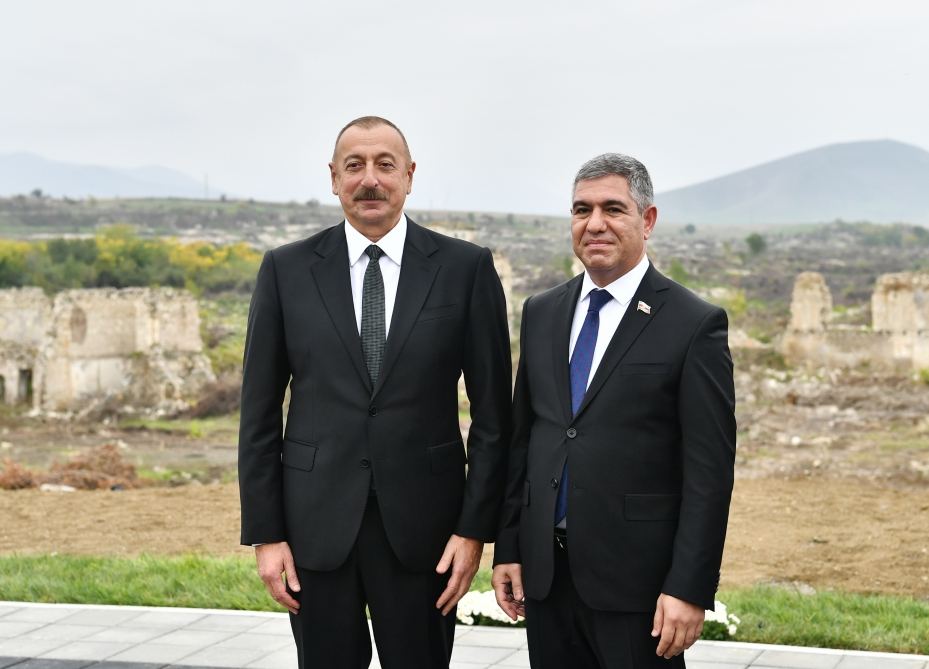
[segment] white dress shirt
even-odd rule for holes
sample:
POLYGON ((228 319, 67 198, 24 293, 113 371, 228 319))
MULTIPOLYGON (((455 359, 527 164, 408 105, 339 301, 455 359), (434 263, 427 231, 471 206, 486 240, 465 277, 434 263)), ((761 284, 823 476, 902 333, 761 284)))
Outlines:
MULTIPOLYGON (((609 292, 612 299, 603 305, 599 312, 599 328, 590 370, 586 385, 588 387, 626 311, 627 307, 649 266, 648 256, 643 256, 642 260, 631 270, 603 288, 609 292)), ((589 295, 592 290, 599 288, 585 271, 579 299, 575 309, 569 342, 568 360, 573 354, 575 345, 588 312, 589 295)), ((567 529, 567 515, 555 526, 562 529, 567 529)))
MULTIPOLYGON (((642 260, 628 272, 603 288, 611 294, 612 299, 602 306, 599 313, 599 328, 590 371, 587 381, 588 388, 609 344, 617 329, 629 303, 636 291, 649 266, 648 256, 643 256, 642 260)), ((568 360, 573 354, 574 348, 587 314, 591 290, 599 288, 592 280, 587 272, 585 273, 579 299, 575 309, 569 343, 568 360)))
MULTIPOLYGON (((378 260, 383 280, 385 304, 385 336, 389 333, 399 280, 401 264, 407 229, 407 217, 402 213, 398 223, 375 244, 384 252, 378 260)), ((372 242, 358 231, 346 220, 344 224, 350 269, 352 295, 357 327, 360 335, 361 330, 363 278, 370 259, 365 251, 372 242)))

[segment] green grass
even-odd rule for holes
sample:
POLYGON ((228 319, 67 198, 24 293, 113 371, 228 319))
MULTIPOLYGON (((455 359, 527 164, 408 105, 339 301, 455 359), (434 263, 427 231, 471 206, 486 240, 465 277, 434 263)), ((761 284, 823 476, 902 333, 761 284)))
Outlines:
MULTIPOLYGON (((46 602, 193 607, 274 611, 282 610, 266 595, 251 556, 219 558, 206 556, 107 558, 60 555, 22 556, 0 556, 0 600, 46 602)), ((729 611, 742 619, 735 640, 753 642, 893 652, 929 654, 929 601, 911 598, 831 592, 803 595, 784 588, 759 587, 721 591, 718 598, 727 604, 729 611)), ((490 571, 480 570, 471 589, 490 590, 490 571)))
POLYGON ((0 600, 71 603, 192 607, 276 611, 281 610, 267 595, 257 575, 254 558, 246 556, 221 558, 191 555, 179 557, 142 556, 134 558, 72 556, 64 555, 14 556, 0 556, 0 600))
POLYGON ((121 420, 118 427, 125 429, 137 429, 186 435, 194 439, 198 439, 223 433, 237 434, 239 419, 239 415, 236 413, 223 416, 195 419, 133 418, 121 420))
POLYGON ((770 587, 756 587, 750 589, 724 590, 719 593, 719 599, 727 604, 729 612, 740 616, 741 620, 736 639, 742 641, 877 651, 929 654, 929 600, 883 595, 864 595, 831 591, 819 592, 813 595, 803 595, 786 589, 770 587))

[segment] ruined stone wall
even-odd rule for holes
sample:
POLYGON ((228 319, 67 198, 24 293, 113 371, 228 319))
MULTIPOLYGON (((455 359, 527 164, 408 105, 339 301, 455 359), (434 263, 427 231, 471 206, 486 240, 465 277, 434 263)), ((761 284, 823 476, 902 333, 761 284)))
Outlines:
POLYGON ((10 341, 29 346, 37 346, 45 339, 50 322, 51 310, 51 301, 40 288, 23 288, 0 290, 0 341, 10 341))
POLYGON ((892 357, 897 361, 910 360, 916 369, 929 369, 929 273, 894 273, 879 277, 872 299, 873 330, 888 335, 892 357))
POLYGON ((788 329, 794 332, 823 332, 831 318, 832 308, 832 300, 831 293, 822 275, 815 272, 803 272, 796 277, 793 291, 788 329))
POLYGON ((156 347, 181 352, 202 352, 202 345, 199 329, 200 324, 197 302, 188 292, 171 289, 128 288, 124 289, 72 290, 63 292, 56 296, 52 318, 56 353, 71 358, 123 357, 147 352, 156 347))
POLYGON ((929 273, 895 273, 880 276, 877 281, 875 291, 872 296, 873 330, 891 332, 897 334, 911 334, 929 330, 929 273))
POLYGON ((8 404, 15 404, 30 401, 31 390, 34 386, 34 379, 36 372, 36 350, 32 347, 8 341, 0 341, 0 402, 8 404))
POLYGON ((9 404, 34 402, 36 379, 42 375, 39 348, 46 339, 51 325, 52 302, 40 288, 29 287, 14 289, 0 290, 0 401, 9 404))
POLYGON ((178 406, 215 378, 203 351, 197 302, 188 292, 169 289, 129 288, 63 291, 50 301, 37 289, 0 292, 0 376, 4 377, 4 399, 9 402, 24 401, 23 392, 11 393, 12 378, 17 375, 17 389, 21 384, 22 370, 29 369, 34 407, 48 410, 74 409, 105 396, 129 404, 144 407, 178 406))
POLYGON ((890 274, 879 277, 872 298, 872 326, 838 326, 829 324, 832 307, 831 294, 821 274, 808 271, 797 276, 792 297, 790 322, 781 342, 781 351, 787 361, 793 364, 809 364, 837 367, 852 367, 867 365, 880 370, 899 372, 929 368, 929 274, 909 273, 890 274))

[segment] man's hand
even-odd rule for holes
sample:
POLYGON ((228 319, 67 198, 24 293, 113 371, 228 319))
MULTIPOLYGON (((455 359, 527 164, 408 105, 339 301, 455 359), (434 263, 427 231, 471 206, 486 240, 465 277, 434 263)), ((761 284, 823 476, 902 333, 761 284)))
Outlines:
POLYGON ((467 592, 478 569, 483 548, 483 543, 475 539, 466 538, 453 534, 448 541, 442 556, 436 568, 437 573, 446 574, 451 566, 451 574, 447 586, 440 596, 436 603, 436 608, 442 609, 442 616, 447 615, 458 602, 467 592))
POLYGON ((660 638, 656 651, 657 655, 669 659, 681 653, 692 645, 700 637, 703 627, 705 612, 703 608, 666 594, 662 594, 658 597, 651 636, 660 638))
POLYGON ((525 616, 524 592, 522 587, 521 564, 517 563, 506 563, 497 565, 493 568, 492 583, 498 605, 515 622, 519 616, 525 616))
POLYGON ((286 590, 285 583, 282 579, 282 572, 285 576, 287 585, 295 592, 299 592, 301 588, 297 577, 295 565, 289 545, 285 542, 272 543, 260 545, 255 548, 258 572, 272 598, 296 616, 301 605, 286 590))

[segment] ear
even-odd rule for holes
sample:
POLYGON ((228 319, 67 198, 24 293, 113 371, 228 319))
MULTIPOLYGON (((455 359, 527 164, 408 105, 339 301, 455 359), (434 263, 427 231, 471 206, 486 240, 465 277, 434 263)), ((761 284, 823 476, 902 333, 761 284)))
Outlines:
POLYGON ((332 188, 332 192, 334 195, 338 195, 339 189, 339 182, 338 173, 336 167, 334 163, 330 162, 329 166, 331 177, 332 188))
POLYGON ((407 170, 407 177, 408 181, 406 194, 410 194, 412 190, 413 175, 416 167, 416 162, 411 161, 407 170))
POLYGON ((651 235, 656 224, 658 211, 656 205, 650 205, 643 214, 644 224, 644 238, 647 240, 651 235))

